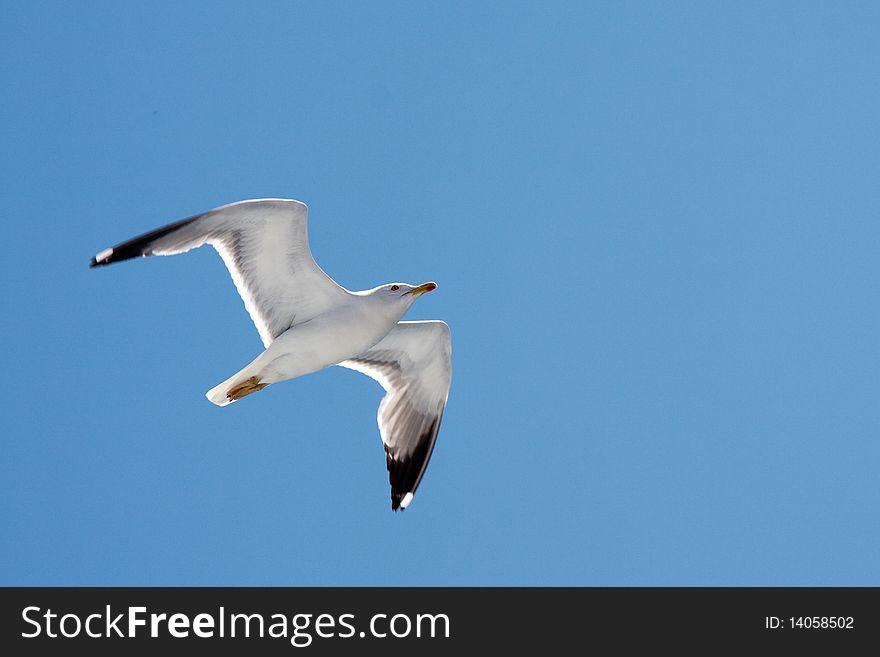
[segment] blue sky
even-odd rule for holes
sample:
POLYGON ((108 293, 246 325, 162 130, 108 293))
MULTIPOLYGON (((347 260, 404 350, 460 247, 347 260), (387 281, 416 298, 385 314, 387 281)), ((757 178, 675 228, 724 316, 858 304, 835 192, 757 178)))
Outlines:
POLYGON ((873 3, 223 3, 33 3, 6 3, 1 27, 0 180, 5 204, 2 313, 4 392, 0 470, 0 584, 58 585, 733 585, 880 584, 880 385, 880 186, 879 8, 873 3), (366 377, 338 368, 275 386, 227 409, 214 408, 202 395, 259 354, 261 344, 216 253, 207 250, 89 270, 88 261, 100 248, 226 202, 265 196, 292 197, 309 203, 312 251, 323 268, 350 290, 396 280, 437 280, 440 289, 415 303, 408 319, 444 318, 453 330, 454 380, 439 440, 418 496, 405 514, 392 514, 375 410, 383 391, 366 377))

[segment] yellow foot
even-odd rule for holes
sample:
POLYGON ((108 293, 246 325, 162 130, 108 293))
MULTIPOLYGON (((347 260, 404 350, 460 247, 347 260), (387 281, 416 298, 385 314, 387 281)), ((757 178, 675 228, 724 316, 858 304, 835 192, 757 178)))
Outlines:
POLYGON ((261 382, 255 375, 242 383, 227 391, 226 396, 229 401, 235 401, 255 392, 257 392, 268 386, 270 384, 261 382))

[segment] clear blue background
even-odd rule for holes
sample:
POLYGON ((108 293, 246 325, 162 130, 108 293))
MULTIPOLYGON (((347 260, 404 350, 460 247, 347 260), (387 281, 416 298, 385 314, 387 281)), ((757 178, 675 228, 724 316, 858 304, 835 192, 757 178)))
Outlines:
POLYGON ((880 47, 877 3, 349 3, 9 3, 0 28, 3 234, 0 584, 539 585, 880 584, 880 346, 880 47), (375 412, 382 390, 367 378, 339 367, 274 387, 223 410, 202 395, 258 354, 261 344, 217 255, 209 249, 89 271, 90 256, 122 239, 227 202, 262 196, 293 197, 309 203, 312 247, 319 264, 342 284, 356 290, 393 280, 438 280, 439 290, 419 300, 408 318, 444 318, 454 330, 454 381, 439 441, 419 494, 406 514, 392 514, 375 412))

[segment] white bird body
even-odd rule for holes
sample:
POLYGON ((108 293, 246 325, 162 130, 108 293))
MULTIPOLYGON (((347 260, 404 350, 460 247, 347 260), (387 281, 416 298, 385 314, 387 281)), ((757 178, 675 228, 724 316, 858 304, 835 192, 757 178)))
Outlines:
POLYGON ((409 304, 388 303, 380 292, 350 293, 350 303, 335 307, 305 322, 289 328, 272 341, 262 354, 240 371, 208 392, 208 399, 221 407, 236 400, 227 398, 227 391, 252 377, 267 385, 306 375, 355 357, 379 342, 396 325, 408 308, 409 304), (352 326, 358 327, 357 331, 350 330, 352 326))
POLYGON ((265 349, 253 362, 205 394, 211 402, 223 407, 272 384, 338 365, 364 373, 379 382, 387 392, 378 409, 378 422, 386 454, 393 510, 407 508, 431 458, 451 383, 451 341, 448 325, 438 320, 410 322, 400 320, 418 296, 437 288, 433 282, 415 286, 404 283, 387 284, 361 292, 349 292, 326 275, 312 258, 307 239, 307 207, 299 201, 284 199, 255 199, 226 205, 150 232, 98 253, 91 261, 93 267, 137 257, 180 254, 208 243, 219 252, 261 337, 265 349))

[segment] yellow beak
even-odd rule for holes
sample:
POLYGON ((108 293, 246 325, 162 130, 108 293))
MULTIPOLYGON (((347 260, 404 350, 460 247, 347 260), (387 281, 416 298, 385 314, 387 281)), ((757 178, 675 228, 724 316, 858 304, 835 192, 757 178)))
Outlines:
POLYGON ((436 283, 432 282, 427 282, 423 284, 416 287, 406 294, 412 294, 413 297, 417 297, 421 295, 431 291, 437 288, 436 283))

